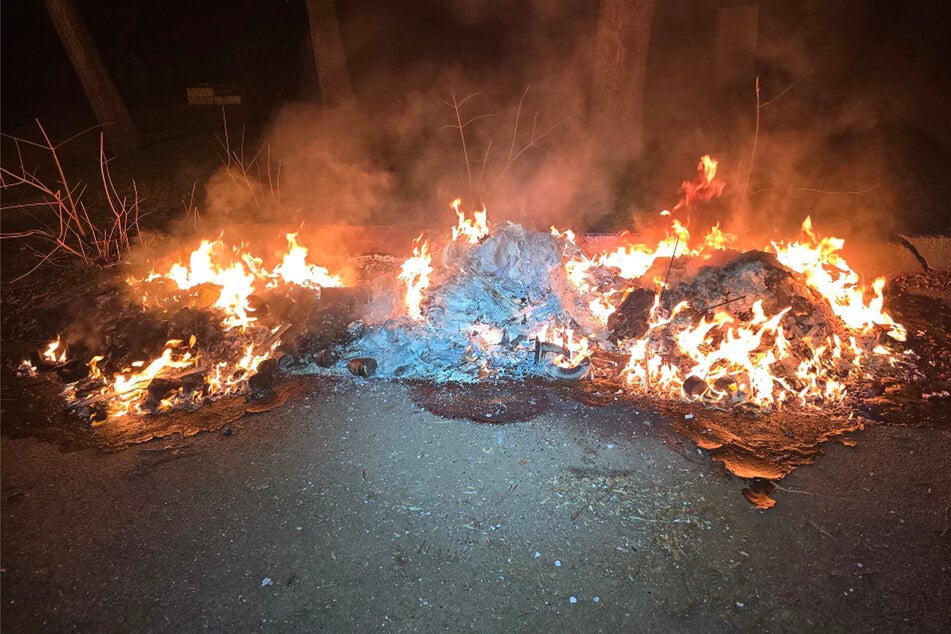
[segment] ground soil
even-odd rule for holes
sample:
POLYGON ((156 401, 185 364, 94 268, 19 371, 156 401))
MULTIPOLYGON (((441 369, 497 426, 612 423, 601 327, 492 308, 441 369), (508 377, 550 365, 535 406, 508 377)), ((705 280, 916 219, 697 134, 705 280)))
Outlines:
POLYGON ((312 381, 306 395, 282 407, 238 420, 217 433, 155 441, 110 454, 95 450, 65 452, 35 439, 2 439, 3 621, 13 631, 171 631, 212 630, 332 631, 537 630, 550 627, 585 631, 786 630, 940 631, 951 622, 951 429, 878 426, 853 435, 856 447, 830 443, 816 462, 783 479, 772 510, 758 511, 739 494, 744 484, 651 413, 623 405, 591 408, 551 391, 548 411, 529 422, 489 425, 438 417, 415 406, 405 385, 356 378, 340 382, 312 381))

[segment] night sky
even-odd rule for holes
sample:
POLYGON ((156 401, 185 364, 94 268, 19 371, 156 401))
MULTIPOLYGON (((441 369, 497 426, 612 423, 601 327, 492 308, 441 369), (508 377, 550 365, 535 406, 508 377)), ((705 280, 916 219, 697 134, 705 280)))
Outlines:
MULTIPOLYGON (((267 103, 314 96, 304 2, 256 0, 183 2, 76 0, 123 96, 136 108, 183 100, 185 87, 196 82, 233 81, 255 90, 267 103)), ((361 80, 383 70, 395 73, 424 59, 443 64, 459 63, 482 75, 513 72, 508 63, 539 36, 569 44, 581 33, 590 32, 598 3, 529 1, 515 3, 423 0, 338 0, 337 6, 352 76, 359 91, 361 80), (539 15, 554 14, 555 20, 539 19, 539 15)), ((920 104, 923 124, 935 124, 942 117, 932 111, 947 104, 949 39, 940 2, 853 1, 849 2, 762 2, 760 28, 761 46, 789 38, 799 41, 821 64, 824 70, 840 87, 879 85, 912 92, 920 104)), ((2 9, 2 110, 5 128, 62 108, 81 107, 85 100, 41 2, 5 2, 2 9)), ((690 53, 701 64, 717 6, 736 3, 657 3, 651 53, 651 68, 659 75, 670 60, 690 53)), ((760 60, 761 71, 768 71, 768 60, 760 60)), ((946 137, 947 129, 934 131, 946 137)))

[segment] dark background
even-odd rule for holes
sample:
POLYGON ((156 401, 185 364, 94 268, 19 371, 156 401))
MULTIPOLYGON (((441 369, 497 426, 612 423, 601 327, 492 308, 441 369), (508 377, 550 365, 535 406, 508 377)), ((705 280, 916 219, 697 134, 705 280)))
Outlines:
MULTIPOLYGON (((795 170, 808 181, 836 172, 820 185, 841 190, 861 189, 886 173, 897 184, 888 191, 890 214, 902 216, 909 231, 944 232, 948 221, 946 201, 951 194, 941 169, 951 158, 948 22, 941 2, 769 0, 760 3, 758 67, 764 101, 800 80, 789 93, 763 113, 763 133, 797 134, 810 141, 796 148, 795 170)), ((137 118, 152 109, 185 104, 185 88, 196 83, 231 82, 241 87, 249 120, 268 121, 286 102, 319 100, 303 2, 258 0, 186 2, 76 0, 120 92, 137 118)), ((385 95, 376 94, 381 78, 411 85, 423 67, 458 67, 471 81, 514 87, 530 83, 542 59, 586 48, 597 23, 597 2, 528 0, 522 2, 337 0, 337 8, 352 81, 358 98, 385 109, 385 95)), ((647 148, 681 171, 701 152, 712 151, 738 164, 746 150, 736 139, 751 134, 753 106, 752 85, 720 86, 713 80, 717 8, 730 2, 674 2, 658 0, 654 16, 645 99, 647 148)), ((41 2, 29 0, 2 4, 0 123, 5 131, 18 130, 35 119, 92 119, 80 86, 41 2)), ((763 152, 778 152, 783 141, 763 144, 763 152)))

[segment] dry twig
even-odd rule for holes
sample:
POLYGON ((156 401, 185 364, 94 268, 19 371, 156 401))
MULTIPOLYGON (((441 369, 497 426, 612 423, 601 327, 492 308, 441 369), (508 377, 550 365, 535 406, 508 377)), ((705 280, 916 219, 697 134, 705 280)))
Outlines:
POLYGON ((44 142, 42 144, 4 134, 16 147, 17 165, 15 169, 0 166, 0 188, 7 190, 19 188, 27 190, 41 199, 28 202, 0 206, 2 212, 17 210, 24 212, 38 225, 28 230, 0 234, 2 239, 17 239, 30 238, 48 245, 44 251, 30 245, 26 247, 38 255, 39 263, 14 281, 27 276, 60 253, 78 259, 85 265, 109 266, 118 262, 131 245, 130 239, 139 234, 139 200, 136 185, 132 182, 133 194, 131 199, 120 195, 112 179, 105 152, 104 137, 100 132, 99 164, 103 195, 112 214, 111 221, 97 221, 90 214, 83 200, 87 188, 80 182, 70 185, 57 150, 63 144, 55 145, 38 119, 36 123, 44 142), (33 146, 48 153, 56 173, 56 181, 51 184, 41 178, 36 171, 28 169, 22 151, 22 145, 33 146), (46 210, 47 214, 33 213, 46 210))
MULTIPOLYGON (((467 102, 482 93, 473 93, 460 100, 453 91, 449 100, 443 100, 453 111, 456 122, 442 126, 440 130, 448 128, 458 131, 464 159, 470 196, 480 198, 483 191, 483 185, 486 181, 485 176, 489 166, 489 157, 493 147, 493 140, 489 140, 482 158, 482 162, 476 189, 473 189, 471 164, 469 155, 470 149, 464 130, 471 124, 495 114, 489 113, 475 116, 463 121, 462 108, 467 102)), ((569 120, 570 116, 562 119, 540 133, 537 132, 538 112, 534 115, 529 142, 520 147, 518 145, 518 136, 523 105, 529 89, 527 86, 520 98, 516 109, 511 140, 506 158, 494 178, 488 180, 490 184, 502 178, 513 164, 530 149, 543 149, 539 142, 569 120)))

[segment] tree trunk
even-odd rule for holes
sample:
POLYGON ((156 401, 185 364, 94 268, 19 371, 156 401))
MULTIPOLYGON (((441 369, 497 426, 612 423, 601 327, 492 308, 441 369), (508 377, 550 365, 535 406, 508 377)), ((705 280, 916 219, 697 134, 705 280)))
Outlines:
POLYGON ((309 18, 310 35, 318 77, 322 101, 329 105, 352 98, 352 92, 345 54, 342 43, 335 9, 334 0, 305 0, 309 18))
POLYGON ((79 78, 88 100, 112 150, 119 154, 133 151, 139 147, 141 139, 125 105, 120 97, 79 12, 73 0, 44 0, 47 11, 79 78))
POLYGON ((647 58, 655 0, 601 0, 596 40, 591 107, 591 119, 595 132, 606 142, 610 140, 623 144, 623 154, 627 157, 639 156, 643 145, 642 119, 647 58))

